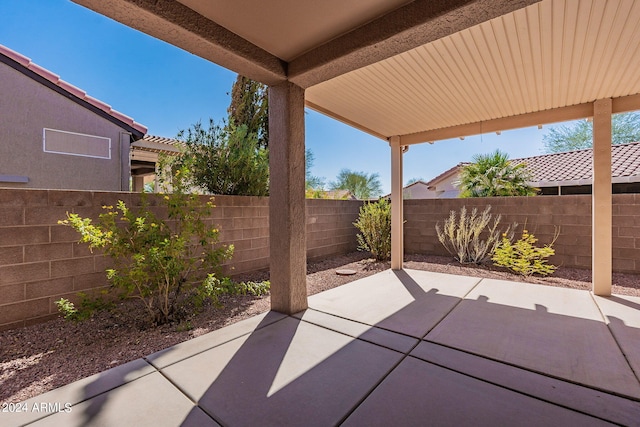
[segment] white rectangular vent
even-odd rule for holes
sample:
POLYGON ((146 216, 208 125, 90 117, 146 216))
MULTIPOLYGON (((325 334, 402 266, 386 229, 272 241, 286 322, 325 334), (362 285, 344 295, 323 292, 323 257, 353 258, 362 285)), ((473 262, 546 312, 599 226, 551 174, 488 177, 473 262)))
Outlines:
POLYGON ((111 139, 103 137, 43 128, 43 146, 44 152, 79 156, 95 158, 111 159, 111 139))

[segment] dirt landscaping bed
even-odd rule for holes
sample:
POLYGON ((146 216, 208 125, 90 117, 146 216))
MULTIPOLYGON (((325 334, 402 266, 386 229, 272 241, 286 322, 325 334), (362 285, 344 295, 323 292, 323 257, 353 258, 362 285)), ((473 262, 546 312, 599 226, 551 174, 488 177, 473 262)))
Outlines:
MULTIPOLYGON (((236 296, 222 298, 223 307, 205 307, 203 311, 190 317, 181 323, 153 328, 147 327, 134 319, 143 317, 135 301, 122 302, 114 311, 98 313, 93 318, 77 323, 59 319, 23 328, 0 332, 0 403, 9 402, 15 403, 135 359, 146 356, 160 350, 269 310, 269 297, 236 296)), ((581 289, 590 289, 591 271, 561 267, 553 276, 545 278, 536 277, 522 278, 505 271, 483 266, 462 266, 448 257, 417 255, 406 255, 405 268, 488 278, 493 278, 581 289)), ((309 296, 376 273, 389 268, 389 263, 376 263, 364 254, 358 252, 308 264, 307 285, 309 296), (356 275, 344 276, 335 274, 337 269, 351 269, 356 271, 356 275)), ((617 294, 640 296, 640 275, 614 274, 613 292, 617 294)), ((236 278, 240 280, 263 280, 268 278, 268 272, 260 272, 236 278)))

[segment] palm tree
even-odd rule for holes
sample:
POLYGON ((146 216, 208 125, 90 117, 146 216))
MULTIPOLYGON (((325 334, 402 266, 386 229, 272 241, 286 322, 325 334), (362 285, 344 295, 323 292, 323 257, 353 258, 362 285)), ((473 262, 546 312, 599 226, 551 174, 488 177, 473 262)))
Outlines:
POLYGON ((368 174, 364 172, 355 172, 348 169, 342 169, 339 173, 335 182, 330 183, 331 190, 346 190, 350 191, 352 195, 358 199, 368 199, 376 197, 380 195, 382 191, 378 173, 368 174))
POLYGON ((474 162, 463 167, 460 173, 458 184, 461 190, 460 197, 484 197, 507 196, 534 196, 538 190, 527 183, 531 180, 531 175, 524 163, 514 164, 510 162, 506 153, 497 150, 491 154, 474 156, 474 162))

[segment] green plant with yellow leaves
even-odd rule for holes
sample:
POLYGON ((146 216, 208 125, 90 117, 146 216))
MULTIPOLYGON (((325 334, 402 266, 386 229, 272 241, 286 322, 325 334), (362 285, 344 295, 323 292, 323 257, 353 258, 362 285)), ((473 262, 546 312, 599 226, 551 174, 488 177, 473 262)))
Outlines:
POLYGON ((174 193, 163 195, 160 204, 168 209, 168 220, 160 219, 150 208, 147 195, 143 194, 140 206, 133 209, 120 200, 115 206, 103 206, 104 211, 95 224, 91 218, 82 218, 78 214, 68 213, 67 218, 59 223, 73 227, 81 236, 80 241, 88 244, 91 249, 101 248, 114 260, 114 267, 106 271, 109 281, 122 297, 140 299, 154 324, 163 324, 177 319, 182 304, 191 297, 198 294, 198 289, 203 286, 203 276, 219 274, 221 263, 232 256, 233 246, 219 246, 219 231, 206 223, 213 207, 212 199, 203 204, 199 196, 182 193, 180 185, 174 185, 174 193))
POLYGON ((495 250, 492 259, 495 265, 505 267, 523 276, 530 276, 534 274, 545 276, 553 273, 558 267, 548 263, 548 258, 556 253, 552 247, 560 233, 557 228, 553 241, 549 244, 542 247, 536 247, 538 239, 526 229, 523 229, 521 238, 513 243, 505 234, 495 250))

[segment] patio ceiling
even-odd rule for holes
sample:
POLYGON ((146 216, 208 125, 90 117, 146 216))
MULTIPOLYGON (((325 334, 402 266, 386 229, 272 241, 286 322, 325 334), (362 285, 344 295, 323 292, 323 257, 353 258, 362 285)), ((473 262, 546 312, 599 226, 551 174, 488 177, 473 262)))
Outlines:
POLYGON ((307 106, 381 138, 400 136, 402 145, 592 116, 595 99, 614 98, 613 113, 640 109, 640 81, 640 2, 629 0, 440 0, 361 0, 357 2, 284 0, 275 3, 256 0, 73 0, 110 17, 254 79, 273 85, 288 80, 304 88, 307 106))
MULTIPOLYGON (((488 131, 498 131, 518 124, 507 121, 488 123, 486 130, 478 123, 487 121, 589 103, 601 98, 617 98, 640 93, 640 54, 640 2, 631 0, 547 0, 507 14, 309 88, 305 94, 308 104, 334 117, 342 118, 380 136, 404 135, 423 132, 403 139, 402 144, 428 141, 488 131)), ((562 120, 593 115, 590 104, 545 115, 529 116, 528 126, 562 120)))

